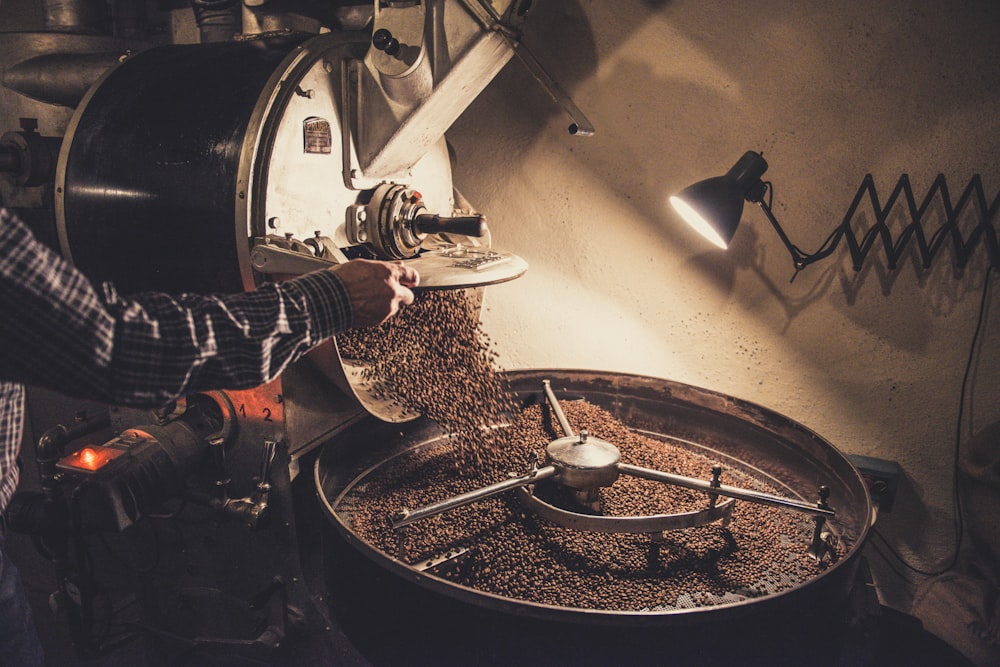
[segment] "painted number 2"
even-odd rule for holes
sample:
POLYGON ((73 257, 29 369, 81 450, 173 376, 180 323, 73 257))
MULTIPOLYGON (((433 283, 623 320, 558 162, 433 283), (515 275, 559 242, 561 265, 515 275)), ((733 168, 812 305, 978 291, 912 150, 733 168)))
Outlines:
MULTIPOLYGON (((263 417, 263 421, 268 422, 273 422, 271 410, 269 407, 263 407, 262 410, 263 417)), ((242 417, 247 418, 246 406, 245 404, 240 404, 239 411, 242 417)))

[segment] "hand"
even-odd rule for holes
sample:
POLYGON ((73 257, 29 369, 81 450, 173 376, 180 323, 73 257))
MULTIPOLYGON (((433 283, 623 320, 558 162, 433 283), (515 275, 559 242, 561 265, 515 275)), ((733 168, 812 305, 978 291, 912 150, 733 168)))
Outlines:
POLYGON ((389 262, 360 259, 356 259, 330 268, 340 277, 349 295, 354 316, 354 327, 362 327, 380 324, 396 314, 401 306, 413 303, 414 297, 412 290, 419 283, 419 275, 416 269, 401 261, 389 262))

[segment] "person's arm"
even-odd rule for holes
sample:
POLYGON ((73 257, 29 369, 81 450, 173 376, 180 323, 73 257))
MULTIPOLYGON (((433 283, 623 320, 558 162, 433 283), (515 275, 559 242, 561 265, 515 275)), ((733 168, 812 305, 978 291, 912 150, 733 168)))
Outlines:
POLYGON ((288 364, 325 339, 353 325, 372 324, 391 315, 402 304, 413 300, 408 287, 416 284, 416 276, 395 265, 379 262, 349 263, 333 271, 321 271, 246 293, 220 296, 145 294, 122 298, 107 284, 99 292, 80 272, 34 239, 24 225, 5 211, 0 211, 0 312, 5 313, 0 325, 0 378, 51 388, 60 392, 115 404, 154 406, 193 390, 254 387, 276 377, 288 364), (381 287, 368 285, 381 276, 381 287))
MULTIPOLYGON (((266 285, 252 292, 221 296, 140 294, 121 299, 105 284, 105 311, 112 321, 113 335, 109 341, 105 334, 89 337, 84 334, 83 341, 101 350, 108 364, 93 368, 110 392, 102 400, 122 404, 156 404, 190 391, 223 388, 249 388, 273 379, 290 363, 327 338, 346 329, 352 322, 350 306, 343 284, 333 272, 322 271, 278 284, 266 285)), ((89 385, 89 378, 79 378, 89 385)))

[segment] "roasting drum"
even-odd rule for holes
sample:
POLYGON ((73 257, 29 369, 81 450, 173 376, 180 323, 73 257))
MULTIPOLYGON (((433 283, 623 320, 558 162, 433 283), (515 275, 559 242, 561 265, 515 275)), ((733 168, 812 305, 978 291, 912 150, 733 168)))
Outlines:
MULTIPOLYGON (((160 46, 127 56, 90 89, 74 113, 62 145, 55 182, 56 223, 62 254, 94 281, 111 281, 122 294, 149 291, 211 293, 251 290, 272 277, 257 272, 251 252, 265 240, 312 258, 312 248, 335 246, 346 257, 373 252, 350 238, 345 225, 348 212, 367 202, 378 185, 393 182, 419 192, 426 212, 448 217, 455 211, 450 154, 443 136, 413 154, 414 165, 403 174, 366 174, 355 179, 351 167, 356 160, 341 63, 361 61, 369 46, 368 35, 336 32, 317 36, 277 35, 228 42, 160 46)), ((386 421, 404 421, 415 417, 366 392, 358 379, 361 371, 351 360, 341 360, 335 344, 315 353, 314 365, 330 380, 372 414, 386 421)), ((527 268, 522 259, 503 253, 511 259, 499 269, 458 272, 473 286, 512 278, 527 268)), ((468 253, 489 245, 489 237, 429 234, 422 249, 432 251, 455 242, 468 253)), ((437 280, 459 281, 438 257, 415 259, 426 284, 433 264, 437 280)))
MULTIPOLYGON (((368 562, 377 564, 373 576, 381 581, 386 571, 396 576, 403 587, 414 581, 431 598, 443 596, 464 605, 520 617, 577 624, 643 627, 681 626, 693 622, 839 608, 849 596, 856 579, 859 557, 873 519, 870 496, 857 470, 837 449, 807 428, 775 412, 743 400, 677 382, 635 375, 574 370, 527 370, 508 373, 511 386, 522 402, 542 402, 542 380, 549 380, 559 400, 581 398, 612 413, 631 428, 656 436, 683 441, 726 466, 753 471, 754 476, 772 483, 782 493, 811 503, 820 484, 830 488, 829 504, 837 511, 831 526, 844 548, 839 560, 806 581, 780 592, 709 606, 626 611, 572 608, 527 602, 469 588, 417 569, 363 541, 352 526, 355 503, 363 502, 364 476, 385 462, 443 437, 439 429, 426 419, 396 425, 380 423, 370 418, 357 424, 326 445, 316 460, 315 480, 321 501, 338 535, 368 562)), ((353 578, 358 574, 352 571, 341 575, 353 578)))

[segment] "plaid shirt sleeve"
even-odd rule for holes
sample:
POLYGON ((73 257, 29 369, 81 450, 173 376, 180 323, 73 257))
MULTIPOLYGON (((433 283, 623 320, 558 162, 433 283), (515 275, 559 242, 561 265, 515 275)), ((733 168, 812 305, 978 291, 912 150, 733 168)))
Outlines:
POLYGON ((123 298, 108 283, 96 288, 78 270, 35 239, 27 228, 11 213, 0 208, 0 369, 0 379, 51 388, 62 393, 120 405, 156 406, 185 393, 198 390, 254 387, 275 378, 284 368, 314 346, 351 326, 352 314, 345 287, 333 271, 321 271, 250 292, 228 295, 173 295, 146 293, 123 298))

